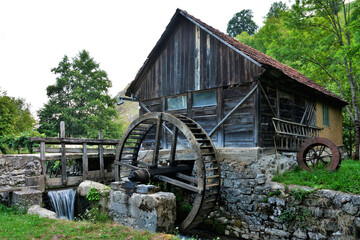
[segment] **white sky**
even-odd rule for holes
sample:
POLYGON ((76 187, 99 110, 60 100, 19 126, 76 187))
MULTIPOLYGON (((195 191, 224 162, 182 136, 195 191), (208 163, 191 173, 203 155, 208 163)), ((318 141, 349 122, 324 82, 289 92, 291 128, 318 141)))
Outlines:
POLYGON ((206 0, 134 0, 130 1, 112 0, 14 0, 0 0, 0 90, 6 90, 9 96, 25 98, 27 103, 31 104, 33 115, 47 102, 46 87, 55 83, 56 75, 50 72, 51 68, 55 68, 65 55, 71 58, 84 49, 100 64, 100 68, 106 71, 113 85, 109 93, 114 96, 133 80, 137 72, 163 32, 177 8, 181 8, 197 18, 225 33, 227 24, 235 13, 245 9, 252 9, 256 24, 261 26, 264 18, 274 0, 224 0, 220 1, 206 0))

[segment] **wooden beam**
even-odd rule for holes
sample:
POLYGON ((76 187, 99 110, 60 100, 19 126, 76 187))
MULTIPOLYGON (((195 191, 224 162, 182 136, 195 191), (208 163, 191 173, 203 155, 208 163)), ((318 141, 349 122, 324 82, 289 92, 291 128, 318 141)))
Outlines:
POLYGON ((172 142, 170 154, 170 166, 174 166, 176 165, 175 158, 177 143, 178 133, 178 129, 174 124, 173 131, 172 142))
POLYGON ((44 186, 46 186, 46 165, 45 148, 45 142, 40 142, 40 161, 42 168, 42 173, 44 180, 44 186))
POLYGON ((87 147, 87 143, 83 143, 83 154, 82 159, 83 175, 83 180, 87 180, 88 178, 88 162, 87 147))
POLYGON ((61 143, 77 145, 81 144, 86 143, 89 145, 96 145, 100 144, 107 145, 114 145, 118 144, 119 140, 115 139, 91 139, 71 138, 60 138, 44 137, 46 138, 38 137, 30 137, 29 140, 33 142, 40 142, 44 141, 47 144, 61 144, 61 143))
POLYGON ((155 140, 155 144, 153 156, 152 165, 153 168, 156 168, 158 163, 159 151, 160 147, 160 143, 162 128, 163 119, 162 118, 162 114, 159 114, 157 121, 156 131, 155 140))
POLYGON ((194 186, 177 180, 175 179, 170 178, 162 175, 156 175, 155 178, 164 182, 166 182, 173 185, 186 189, 199 194, 202 194, 202 190, 201 190, 194 186))
MULTIPOLYGON (((103 183, 105 183, 104 172, 104 161, 103 150, 103 146, 104 145, 100 144, 98 146, 98 152, 99 150, 98 156, 99 154, 100 171, 101 178, 103 183)), ((99 130, 99 139, 103 139, 103 134, 101 130, 99 130)))

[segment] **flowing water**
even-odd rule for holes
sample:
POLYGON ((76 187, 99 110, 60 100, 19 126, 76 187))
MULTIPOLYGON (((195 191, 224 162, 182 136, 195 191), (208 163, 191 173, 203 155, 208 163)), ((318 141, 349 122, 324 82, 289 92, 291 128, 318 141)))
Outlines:
POLYGON ((51 204, 55 211, 58 217, 58 218, 63 219, 74 220, 74 211, 75 199, 76 191, 73 189, 68 189, 64 190, 54 191, 49 191, 48 194, 51 204))

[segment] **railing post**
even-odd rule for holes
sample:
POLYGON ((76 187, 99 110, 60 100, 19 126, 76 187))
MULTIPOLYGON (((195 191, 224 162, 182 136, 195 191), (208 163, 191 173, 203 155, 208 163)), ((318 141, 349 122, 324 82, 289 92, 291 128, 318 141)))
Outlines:
POLYGON ((45 142, 41 141, 43 142, 40 142, 40 160, 42 168, 42 172, 44 179, 44 185, 46 188, 46 167, 45 150, 45 142))
MULTIPOLYGON (((67 182, 67 176, 66 167, 67 163, 66 158, 66 154, 65 143, 63 142, 61 142, 61 155, 62 173, 62 185, 65 186, 66 186, 67 182)), ((61 121, 60 124, 60 136, 61 138, 65 138, 65 125, 64 121, 61 121)))
POLYGON ((83 143, 83 153, 82 160, 83 176, 83 180, 87 180, 88 178, 88 164, 87 147, 87 143, 83 143))
MULTIPOLYGON (((104 152, 103 148, 103 144, 99 144, 98 149, 99 158, 100 164, 100 174, 102 182, 105 183, 105 179, 104 166, 104 159, 103 152, 104 152)), ((103 139, 103 134, 101 130, 99 130, 99 139, 103 139)))

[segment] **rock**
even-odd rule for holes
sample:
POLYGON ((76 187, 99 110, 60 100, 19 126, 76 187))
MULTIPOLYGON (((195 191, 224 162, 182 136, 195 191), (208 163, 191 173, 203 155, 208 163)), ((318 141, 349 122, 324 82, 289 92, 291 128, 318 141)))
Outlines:
POLYGON ((36 190, 32 189, 26 189, 22 191, 16 191, 12 193, 12 196, 11 203, 20 207, 26 207, 32 205, 40 205, 42 202, 42 195, 41 191, 36 190))
POLYGON ((326 239, 328 238, 320 233, 316 233, 310 232, 307 234, 309 234, 309 238, 312 240, 319 240, 326 239))
POLYGON ((134 193, 130 196, 127 192, 122 190, 118 191, 111 191, 110 196, 110 201, 109 206, 110 214, 115 221, 123 225, 138 229, 152 231, 173 232, 176 215, 176 199, 173 193, 160 192, 152 194, 144 194, 134 193))
POLYGON ((307 239, 307 235, 305 231, 302 231, 300 228, 298 229, 294 232, 294 236, 300 239, 307 239))
POLYGON ((354 206, 354 205, 350 203, 346 203, 342 208, 343 211, 351 215, 355 215, 358 211, 358 208, 354 206))
POLYGON ((28 209, 27 213, 30 214, 36 214, 40 216, 38 217, 44 217, 53 219, 57 219, 57 217, 56 213, 47 209, 43 208, 38 205, 33 205, 28 209))
POLYGON ((77 191, 80 196, 86 197, 87 194, 90 189, 91 188, 95 188, 101 193, 102 193, 109 190, 109 187, 103 184, 97 182, 86 180, 85 180, 78 186, 77 191))

